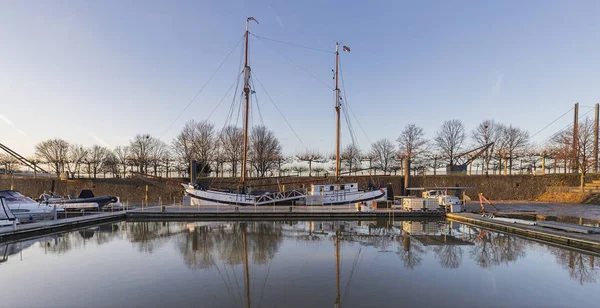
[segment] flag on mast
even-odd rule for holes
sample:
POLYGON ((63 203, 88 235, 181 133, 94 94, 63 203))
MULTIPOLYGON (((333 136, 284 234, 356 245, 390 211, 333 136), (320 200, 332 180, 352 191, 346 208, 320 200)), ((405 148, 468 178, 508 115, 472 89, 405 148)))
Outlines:
POLYGON ((350 52, 351 51, 349 47, 344 45, 343 46, 343 51, 348 52, 350 52))

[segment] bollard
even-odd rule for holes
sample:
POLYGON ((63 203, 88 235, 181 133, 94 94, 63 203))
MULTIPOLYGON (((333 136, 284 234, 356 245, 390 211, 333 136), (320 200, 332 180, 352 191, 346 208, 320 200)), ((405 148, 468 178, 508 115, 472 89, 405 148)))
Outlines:
POLYGON ((13 230, 16 231, 17 229, 17 220, 15 220, 17 219, 13 220, 13 230))

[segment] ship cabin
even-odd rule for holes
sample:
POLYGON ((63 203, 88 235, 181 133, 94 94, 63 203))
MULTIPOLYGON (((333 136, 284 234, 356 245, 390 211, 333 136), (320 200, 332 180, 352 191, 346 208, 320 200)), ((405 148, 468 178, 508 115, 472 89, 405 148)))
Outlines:
POLYGON ((351 193, 359 191, 358 187, 358 183, 346 183, 344 184, 311 184, 310 191, 311 195, 321 195, 325 196, 330 195, 336 195, 342 193, 351 193))

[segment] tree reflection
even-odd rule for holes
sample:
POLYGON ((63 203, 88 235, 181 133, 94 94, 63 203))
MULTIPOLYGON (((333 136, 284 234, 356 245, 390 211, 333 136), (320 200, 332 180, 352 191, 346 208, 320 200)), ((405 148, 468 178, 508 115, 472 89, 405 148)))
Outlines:
POLYGON ((180 232, 184 227, 183 223, 163 222, 130 222, 126 224, 126 234, 130 242, 139 244, 138 247, 141 252, 151 253, 156 249, 168 241, 168 238, 180 232), (174 226, 176 231, 174 231, 170 228, 174 226))
POLYGON ((110 224, 87 228, 74 232, 65 233, 60 235, 49 238, 40 242, 40 247, 44 248, 46 252, 60 254, 66 253, 70 250, 82 247, 87 244, 102 245, 110 242, 120 236, 119 227, 118 222, 113 224, 110 224))
POLYGON ((578 281, 580 285, 587 283, 596 283, 598 275, 598 268, 600 265, 599 259, 592 255, 588 255, 583 253, 555 247, 547 247, 553 256, 554 255, 558 264, 559 264, 568 271, 569 275, 573 280, 578 281))
POLYGON ((490 268, 497 265, 504 264, 508 264, 517 260, 525 256, 525 251, 526 243, 523 239, 516 237, 493 232, 489 232, 485 230, 481 230, 474 242, 474 246, 470 253, 472 257, 481 268, 490 268))
POLYGON ((422 244, 417 241, 412 240, 408 233, 404 232, 402 237, 398 237, 398 240, 401 240, 401 245, 398 246, 398 250, 396 253, 400 258, 403 262, 405 270, 406 269, 412 270, 421 264, 423 257, 424 252, 425 254, 425 249, 422 244))
POLYGON ((191 268, 209 268, 216 265, 219 259, 228 264, 235 265, 244 264, 243 237, 241 232, 246 232, 247 248, 250 257, 255 264, 264 264, 273 259, 280 246, 283 239, 282 232, 281 223, 275 222, 252 222, 250 223, 238 223, 216 224, 201 226, 196 226, 192 229, 187 231, 178 238, 178 245, 181 253, 183 254, 185 263, 191 268))
POLYGON ((194 230, 182 234, 182 237, 178 237, 178 244, 180 251, 183 255, 185 264, 190 268, 209 268, 215 264, 215 260, 212 254, 215 242, 212 232, 209 226, 199 226, 192 229, 194 230))
POLYGON ((434 247, 433 250, 436 254, 436 256, 440 261, 441 266, 444 268, 458 268, 462 260, 463 250, 461 246, 449 244, 444 245, 439 245, 434 247))

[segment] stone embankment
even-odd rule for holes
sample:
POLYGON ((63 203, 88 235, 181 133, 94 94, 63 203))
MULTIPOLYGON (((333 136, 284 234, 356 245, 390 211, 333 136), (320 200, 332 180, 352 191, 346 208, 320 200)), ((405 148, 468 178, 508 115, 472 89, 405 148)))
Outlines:
MULTIPOLYGON (((410 187, 473 187, 465 191, 467 195, 474 199, 481 191, 489 200, 529 200, 559 202, 582 202, 582 200, 594 200, 595 192, 586 192, 585 197, 572 197, 558 193, 550 194, 551 187, 575 187, 579 185, 580 178, 578 174, 549 174, 544 176, 524 175, 475 175, 471 176, 459 175, 414 176, 410 178, 410 187)), ((150 203, 158 203, 159 199, 166 203, 181 200, 184 191, 179 183, 172 181, 136 177, 123 179, 116 178, 96 179, 55 180, 55 192, 64 195, 68 194, 76 196, 81 189, 89 188, 93 190, 96 195, 115 195, 120 197, 124 202, 128 201, 133 204, 140 204, 146 195, 146 186, 148 186, 148 198, 150 203)), ((268 178, 250 181, 254 190, 277 190, 285 186, 285 190, 300 189, 313 183, 333 183, 333 178, 317 177, 288 177, 284 178, 268 178)), ((2 175, 0 179, 0 190, 12 187, 31 197, 37 197, 44 192, 50 191, 52 184, 52 179, 46 178, 20 178, 2 175)), ((380 186, 391 185, 395 195, 403 194, 404 179, 400 176, 387 176, 376 175, 368 176, 345 177, 344 182, 358 182, 361 187, 367 187, 370 183, 380 186)), ((204 178, 199 181, 206 186, 226 188, 237 186, 238 178, 204 178)), ((600 174, 592 174, 585 177, 588 182, 600 179, 600 174)))

